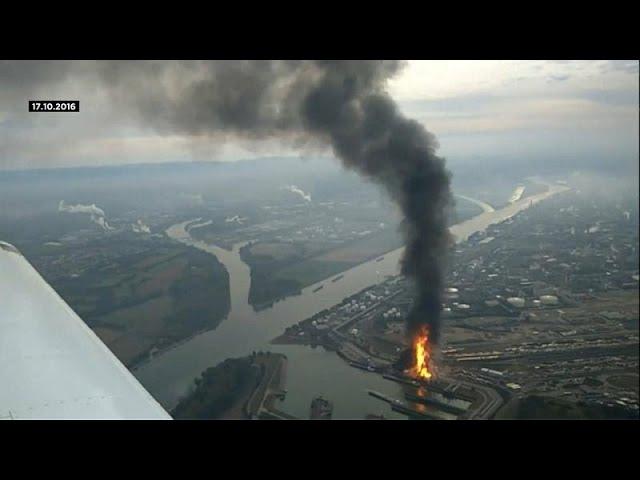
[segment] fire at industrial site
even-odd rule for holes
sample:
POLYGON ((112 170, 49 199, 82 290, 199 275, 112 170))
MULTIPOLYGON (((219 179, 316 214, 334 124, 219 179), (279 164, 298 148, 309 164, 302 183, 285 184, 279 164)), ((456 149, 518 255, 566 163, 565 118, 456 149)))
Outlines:
POLYGON ((413 366, 409 371, 410 374, 418 378, 425 380, 431 380, 434 376, 435 370, 433 367, 431 353, 431 345, 429 341, 429 330, 427 326, 423 326, 418 332, 413 340, 413 353, 414 359, 413 366))

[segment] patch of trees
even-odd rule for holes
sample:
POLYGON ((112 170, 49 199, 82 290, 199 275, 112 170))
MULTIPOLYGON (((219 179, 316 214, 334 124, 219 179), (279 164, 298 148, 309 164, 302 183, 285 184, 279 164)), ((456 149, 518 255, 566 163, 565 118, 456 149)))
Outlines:
POLYGON ((193 391, 179 402, 171 413, 175 419, 217 419, 226 411, 232 407, 247 390, 255 385, 259 370, 253 367, 251 357, 236 359, 228 359, 216 366, 208 369, 196 380, 193 391))

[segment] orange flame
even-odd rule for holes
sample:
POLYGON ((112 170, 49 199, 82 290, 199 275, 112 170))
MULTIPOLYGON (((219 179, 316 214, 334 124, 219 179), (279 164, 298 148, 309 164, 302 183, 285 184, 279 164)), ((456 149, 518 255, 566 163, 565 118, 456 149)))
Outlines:
POLYGON ((431 379, 433 375, 431 364, 431 350, 429 342, 429 333, 427 327, 422 327, 421 331, 416 336, 414 340, 414 348, 415 364, 411 371, 417 377, 427 380, 431 379))

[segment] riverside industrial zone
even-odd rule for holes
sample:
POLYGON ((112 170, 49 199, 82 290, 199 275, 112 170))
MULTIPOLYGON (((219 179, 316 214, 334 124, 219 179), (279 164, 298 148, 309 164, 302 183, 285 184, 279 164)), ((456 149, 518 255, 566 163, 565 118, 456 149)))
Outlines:
POLYGON ((535 397, 618 411, 633 418, 638 416, 638 247, 637 212, 622 211, 619 206, 592 203, 577 191, 566 191, 468 238, 457 245, 443 301, 444 341, 436 354, 438 367, 436 378, 427 381, 414 378, 397 368, 398 357, 408 347, 403 321, 412 304, 411 288, 403 276, 389 276, 385 281, 348 298, 340 304, 288 328, 274 343, 317 345, 335 352, 353 367, 375 372, 401 385, 402 396, 393 397, 371 390, 369 394, 388 404, 391 409, 413 418, 438 419, 498 419, 522 399, 535 397))

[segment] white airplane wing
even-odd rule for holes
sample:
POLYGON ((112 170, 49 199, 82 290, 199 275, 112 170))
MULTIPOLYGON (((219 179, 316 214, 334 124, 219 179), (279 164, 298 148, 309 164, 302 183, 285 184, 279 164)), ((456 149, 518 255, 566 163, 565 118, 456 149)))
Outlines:
POLYGON ((0 419, 171 419, 168 414, 80 318, 12 245, 0 241, 0 419))

